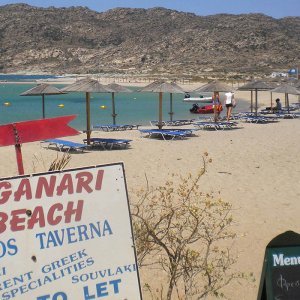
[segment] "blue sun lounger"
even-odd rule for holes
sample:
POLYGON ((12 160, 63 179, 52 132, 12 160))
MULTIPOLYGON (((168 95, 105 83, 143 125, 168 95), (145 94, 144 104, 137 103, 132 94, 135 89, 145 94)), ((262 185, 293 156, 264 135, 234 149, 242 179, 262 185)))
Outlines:
POLYGON ((162 131, 167 132, 165 131, 170 132, 170 131, 173 132, 178 132, 183 133, 187 136, 191 136, 195 135, 195 132, 199 130, 195 128, 190 129, 192 128, 169 128, 167 129, 159 129, 162 131))
POLYGON ((114 125, 108 124, 110 125, 103 124, 93 125, 92 129, 96 130, 99 129, 103 131, 117 131, 126 130, 139 129, 137 128, 142 125, 137 124, 130 124, 118 125, 114 125))
POLYGON ((48 147, 54 146, 60 151, 65 151, 63 150, 69 151, 76 150, 80 150, 83 152, 87 147, 87 145, 85 144, 77 143, 65 140, 59 139, 48 139, 41 142, 48 143, 47 149, 48 147))
MULTIPOLYGON (((165 126, 173 126, 188 125, 192 124, 195 120, 196 119, 187 119, 185 120, 180 120, 166 121, 162 121, 162 125, 165 126)), ((154 121, 150 121, 151 126, 158 126, 159 121, 155 120, 154 121)))
POLYGON ((267 116, 260 116, 256 115, 258 116, 252 115, 243 115, 245 116, 240 116, 240 119, 248 123, 261 124, 265 124, 269 122, 269 120, 265 117, 267 116))
POLYGON ((195 122, 193 123, 194 127, 204 130, 226 130, 236 128, 237 124, 236 122, 222 122, 206 121, 202 121, 200 122, 195 122))
POLYGON ((298 118, 300 117, 300 113, 289 113, 286 112, 282 113, 278 113, 275 115, 279 118, 286 119, 293 119, 298 118))
POLYGON ((190 133, 182 131, 168 130, 150 129, 141 129, 143 130, 139 130, 142 136, 152 138, 161 138, 164 140, 174 140, 175 138, 179 138, 181 139, 186 138, 189 133, 190 135, 190 133))
MULTIPOLYGON (((125 149, 129 147, 132 140, 126 139, 122 139, 104 138, 90 138, 90 142, 92 147, 100 147, 104 150, 111 150, 116 148, 119 149, 125 149)), ((85 138, 84 140, 85 144, 87 141, 85 138)))

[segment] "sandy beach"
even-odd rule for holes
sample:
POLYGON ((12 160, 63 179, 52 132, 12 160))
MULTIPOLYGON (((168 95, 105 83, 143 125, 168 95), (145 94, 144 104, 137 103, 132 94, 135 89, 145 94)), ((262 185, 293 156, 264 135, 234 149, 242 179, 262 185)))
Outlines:
MULTIPOLYGON (((138 130, 132 130, 113 132, 93 131, 92 136, 97 137, 104 137, 132 139, 131 147, 125 150, 89 151, 82 153, 72 153, 68 167, 72 168, 117 162, 124 162, 129 195, 129 200, 137 189, 146 186, 145 174, 151 186, 161 185, 173 173, 180 174, 184 176, 189 173, 196 174, 202 166, 202 156, 206 151, 212 159, 212 164, 209 164, 207 172, 201 180, 201 186, 204 192, 219 192, 222 199, 231 203, 234 209, 233 216, 235 221, 234 230, 237 234, 237 238, 233 246, 234 251, 238 254, 238 262, 236 268, 242 272, 253 272, 256 280, 254 283, 247 282, 233 283, 225 289, 230 299, 249 300, 256 299, 258 290, 265 248, 269 241, 277 235, 286 231, 290 230, 300 233, 299 213, 300 209, 300 157, 299 153, 300 145, 299 133, 300 129, 300 119, 280 119, 280 122, 265 124, 250 124, 239 121, 239 130, 211 131, 200 130, 196 132, 196 136, 181 140, 166 141, 146 138, 142 138, 138 130)), ((52 161, 62 153, 42 147, 39 141, 22 145, 25 173, 44 172, 52 161)), ((1 164, 0 177, 9 177, 18 175, 14 150, 14 146, 0 147, 1 164)), ((81 142, 86 135, 82 134, 64 139, 81 142)), ((248 98, 250 92, 239 92, 236 97, 248 98)), ((141 271, 142 279, 147 278, 147 274, 141 271)), ((296 97, 291 96, 291 102, 297 101, 296 97)), ((270 105, 267 101, 261 104, 270 105)), ((266 94, 264 100, 270 97, 266 94)))

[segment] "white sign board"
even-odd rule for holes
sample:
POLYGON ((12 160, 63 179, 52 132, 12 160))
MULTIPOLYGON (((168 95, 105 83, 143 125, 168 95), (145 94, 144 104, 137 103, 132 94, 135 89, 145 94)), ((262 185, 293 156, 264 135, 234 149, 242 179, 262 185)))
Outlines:
POLYGON ((0 179, 0 300, 87 300, 102 299, 135 300, 142 299, 139 282, 130 216, 123 164, 119 163, 109 165, 62 171, 11 178, 0 179))

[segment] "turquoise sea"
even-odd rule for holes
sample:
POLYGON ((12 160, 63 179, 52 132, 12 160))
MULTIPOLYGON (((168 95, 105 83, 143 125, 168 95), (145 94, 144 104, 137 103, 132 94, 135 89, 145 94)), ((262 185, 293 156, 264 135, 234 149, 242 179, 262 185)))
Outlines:
MULTIPOLYGON (((23 82, 37 80, 35 79, 54 77, 50 75, 37 75, 33 76, 19 75, 0 75, 0 124, 5 124, 27 120, 42 119, 42 96, 20 96, 21 93, 37 85, 30 82, 29 84, 23 82), (14 84, 2 82, 5 81, 15 81, 14 84)), ((137 92, 138 87, 129 87, 135 92, 131 93, 115 93, 115 99, 116 111, 117 115, 116 120, 116 124, 133 124, 150 125, 149 121, 158 119, 158 93, 145 93, 137 92)), ((69 93, 64 95, 53 95, 45 96, 45 106, 46 118, 67 115, 77 115, 76 119, 69 124, 79 130, 83 130, 86 126, 85 93, 69 93), (64 104, 62 108, 60 104, 64 104)), ((98 124, 112 124, 112 120, 111 93, 95 93, 91 95, 91 123, 95 125, 98 124)), ((189 110, 193 104, 183 102, 183 94, 173 94, 173 119, 189 119, 210 116, 190 114, 189 110)), ((170 94, 163 94, 163 120, 169 120, 171 116, 167 113, 170 111, 170 94)), ((247 109, 241 100, 238 109, 243 110, 247 109)), ((56 87, 61 88, 65 86, 57 84, 56 87)))

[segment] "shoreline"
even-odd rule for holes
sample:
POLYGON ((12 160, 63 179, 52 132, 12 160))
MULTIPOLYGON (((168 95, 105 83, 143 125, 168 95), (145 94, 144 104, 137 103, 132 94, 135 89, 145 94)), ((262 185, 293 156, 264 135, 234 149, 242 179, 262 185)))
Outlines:
MULTIPOLYGON (((79 78, 69 78, 65 77, 67 78, 49 79, 27 80, 20 80, 16 81, 8 80, 0 80, 0 84, 38 84, 42 83, 55 84, 70 84, 75 82, 79 78)), ((149 84, 155 80, 151 80, 141 81, 135 79, 129 78, 129 77, 124 80, 123 78, 118 78, 112 77, 110 78, 92 78, 97 80, 102 84, 117 83, 121 85, 128 86, 135 86, 140 87, 145 86, 149 84)), ((206 83, 202 82, 194 82, 186 83, 177 82, 178 85, 185 86, 196 86, 198 87, 206 83)), ((86 78, 84 77, 83 77, 79 79, 86 78)))
MULTIPOLYGON (((45 79, 41 79, 33 81, 0 81, 0 84, 6 84, 10 85, 15 84, 23 84, 36 85, 42 83, 54 84, 59 85, 66 85, 74 83, 76 80, 76 78, 70 77, 65 78, 45 79)), ((93 78, 99 80, 100 83, 106 85, 110 83, 117 83, 124 86, 131 87, 143 87, 147 85, 152 82, 151 80, 147 82, 138 81, 129 77, 124 82, 124 78, 114 78, 112 77, 108 78, 93 78)), ((279 98, 284 100, 284 94, 280 93, 270 93, 270 91, 259 91, 259 108, 263 106, 271 106, 271 100, 274 104, 275 99, 279 98)), ((239 84, 232 84, 233 88, 235 91, 236 99, 238 99, 251 103, 251 97, 250 99, 251 91, 242 91, 238 90, 239 84)), ((208 82, 197 82, 181 83, 176 83, 189 93, 194 93, 193 90, 197 89, 208 82)), ((300 96, 289 94, 289 100, 290 104, 300 102, 300 96)), ((80 74, 80 77, 87 77, 85 76, 80 74)), ((253 94, 253 102, 255 100, 253 94)), ((203 94, 208 94, 207 92, 203 94)))

